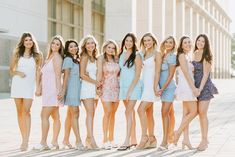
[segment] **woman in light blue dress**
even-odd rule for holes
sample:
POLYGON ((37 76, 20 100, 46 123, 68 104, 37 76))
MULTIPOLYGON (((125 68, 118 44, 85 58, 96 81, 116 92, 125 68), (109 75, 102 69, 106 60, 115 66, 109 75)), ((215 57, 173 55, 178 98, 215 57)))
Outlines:
POLYGON ((126 108, 125 115, 126 113, 127 131, 125 141, 121 147, 117 150, 126 150, 130 148, 132 146, 136 146, 137 144, 135 132, 135 122, 134 107, 137 101, 141 99, 142 89, 141 81, 139 81, 141 72, 142 65, 142 61, 141 57, 139 53, 136 53, 137 49, 136 42, 137 39, 133 33, 128 33, 124 38, 122 41, 121 47, 119 64, 121 69, 120 76, 120 86, 119 99, 123 101, 126 108), (133 144, 130 144, 130 137, 131 139, 131 143, 133 144))
POLYGON ((64 105, 68 106, 67 112, 67 116, 65 122, 65 133, 63 143, 64 148, 67 148, 66 147, 70 149, 72 148, 72 146, 69 141, 69 137, 71 128, 72 127, 76 138, 75 147, 75 149, 82 149, 84 148, 80 137, 78 120, 79 116, 79 112, 80 98, 80 86, 79 65, 78 44, 75 40, 67 40, 65 44, 65 53, 63 65, 62 69, 64 73, 63 88, 62 92, 64 96, 64 105))
POLYGON ((162 112, 163 133, 163 138, 162 142, 159 147, 160 150, 164 150, 168 148, 168 142, 173 144, 173 140, 174 139, 170 140, 173 136, 174 126, 174 116, 173 105, 174 95, 176 87, 175 83, 173 79, 175 73, 176 67, 176 55, 174 54, 174 50, 176 46, 175 39, 171 36, 169 36, 162 42, 160 48, 161 52, 160 54, 162 55, 157 55, 157 63, 159 64, 156 69, 158 78, 157 83, 158 81, 159 87, 161 89, 156 89, 156 95, 161 96, 162 106, 161 112, 162 112), (160 78, 159 76, 160 73, 160 78))

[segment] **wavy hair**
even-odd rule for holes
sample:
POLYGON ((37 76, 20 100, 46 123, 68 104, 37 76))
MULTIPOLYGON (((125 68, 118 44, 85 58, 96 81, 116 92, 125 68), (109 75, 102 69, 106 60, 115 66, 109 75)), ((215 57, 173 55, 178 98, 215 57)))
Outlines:
POLYGON ((103 43, 101 51, 103 54, 105 61, 109 61, 107 59, 107 55, 105 51, 107 47, 109 44, 113 44, 115 47, 115 53, 116 54, 112 55, 112 57, 115 62, 115 56, 119 55, 118 54, 118 47, 117 43, 113 40, 110 39, 108 40, 103 43))
POLYGON ((92 39, 95 44, 95 48, 93 52, 92 53, 92 57, 96 58, 95 59, 96 61, 99 55, 98 46, 99 48, 98 43, 94 36, 90 35, 88 35, 82 39, 79 45, 80 45, 79 48, 80 46, 79 52, 80 50, 80 56, 84 56, 82 55, 88 56, 89 60, 91 56, 89 56, 89 55, 86 48, 86 44, 89 39, 92 39))
POLYGON ((45 59, 49 59, 50 58, 52 54, 52 50, 51 46, 53 41, 56 40, 58 40, 60 42, 60 46, 59 53, 62 58, 63 58, 64 52, 64 40, 62 36, 58 35, 57 35, 53 37, 52 38, 48 49, 47 58, 45 59))
POLYGON ((176 47, 176 41, 174 37, 173 36, 169 36, 165 38, 161 43, 160 47, 160 51, 162 55, 163 56, 165 52, 166 48, 165 49, 165 44, 167 40, 172 39, 174 44, 174 46, 172 50, 173 51, 175 51, 176 47))
POLYGON ((144 43, 144 38, 147 37, 151 37, 154 43, 153 46, 154 51, 157 47, 158 43, 157 39, 153 33, 149 32, 145 34, 144 34, 140 41, 140 47, 142 50, 143 52, 145 48, 144 43))
POLYGON ((210 43, 208 38, 206 34, 200 34, 196 39, 195 44, 194 53, 197 49, 198 51, 197 42, 200 37, 204 38, 205 42, 205 45, 204 45, 202 57, 200 61, 202 63, 204 59, 209 63, 211 64, 212 60, 213 57, 211 52, 210 43))
POLYGON ((19 59, 24 56, 25 48, 24 44, 24 40, 28 37, 30 37, 32 39, 33 43, 33 45, 30 51, 30 55, 34 58, 35 61, 37 66, 39 66, 42 55, 42 54, 39 50, 38 44, 34 37, 31 33, 27 32, 26 32, 24 33, 23 33, 18 44, 17 43, 16 47, 13 52, 13 55, 15 59, 14 60, 14 68, 16 68, 18 64, 19 59))

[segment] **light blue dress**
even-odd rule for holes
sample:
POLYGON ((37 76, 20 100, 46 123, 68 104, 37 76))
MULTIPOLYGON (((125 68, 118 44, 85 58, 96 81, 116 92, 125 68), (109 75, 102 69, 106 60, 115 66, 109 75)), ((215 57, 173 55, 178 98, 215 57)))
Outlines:
MULTIPOLYGON (((121 70, 120 75, 120 85, 119 100, 125 100, 127 95, 128 90, 135 76, 135 63, 132 67, 128 68, 126 63, 125 67, 124 64, 125 64, 124 59, 126 54, 125 50, 121 55, 119 61, 119 65, 121 70)), ((132 92, 129 100, 139 100, 141 99, 142 91, 142 82, 143 81, 139 80, 136 85, 132 92)), ((136 55, 141 55, 140 53, 136 53, 136 55)))
MULTIPOLYGON (((169 70, 169 66, 172 65, 176 65, 176 55, 174 53, 170 53, 167 57, 168 58, 163 59, 163 61, 161 67, 161 72, 160 76, 159 87, 162 88, 162 87, 166 81, 168 77, 169 70)), ((174 95, 176 87, 174 79, 173 78, 167 87, 163 92, 161 98, 162 101, 165 102, 173 102, 174 98, 174 95)))
POLYGON ((68 81, 67 89, 65 94, 64 105, 75 106, 81 105, 80 104, 80 87, 81 89, 80 83, 79 68, 79 64, 74 63, 72 59, 73 58, 67 57, 64 60, 62 69, 64 70, 66 69, 70 69, 70 75, 68 81))

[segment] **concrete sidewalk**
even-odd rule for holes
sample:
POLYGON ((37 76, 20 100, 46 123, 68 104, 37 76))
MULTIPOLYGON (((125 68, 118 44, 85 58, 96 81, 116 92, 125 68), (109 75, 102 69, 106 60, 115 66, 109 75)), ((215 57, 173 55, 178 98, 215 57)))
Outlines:
MULTIPOLYGON (((180 140, 177 149, 166 151, 157 151, 157 149, 150 149, 141 151, 133 149, 127 151, 121 152, 114 149, 110 150, 88 151, 63 150, 55 151, 47 151, 39 152, 31 149, 35 144, 39 143, 41 134, 40 127, 41 98, 36 98, 33 105, 31 113, 32 117, 32 121, 30 141, 30 149, 26 152, 20 152, 18 148, 21 142, 19 130, 16 115, 16 109, 13 100, 9 98, 9 94, 0 93, 0 156, 6 156, 15 157, 20 156, 24 157, 27 156, 31 157, 36 156, 53 156, 57 157, 68 156, 82 156, 86 157, 91 156, 103 156, 107 157, 130 156, 176 156, 181 157, 193 156, 210 157, 214 156, 219 157, 235 157, 235 136, 234 132, 235 128, 235 79, 232 80, 213 80, 219 90, 219 94, 212 101, 209 110, 209 148, 203 152, 198 152, 195 150, 181 150, 181 145, 182 137, 180 140)), ((125 137, 125 108, 121 102, 116 115, 115 135, 117 144, 121 145, 125 137)), ((94 136, 99 146, 102 146, 102 121, 103 111, 102 106, 99 102, 95 116, 94 136)), ((154 107, 155 131, 158 141, 158 146, 163 138, 162 137, 161 107, 160 102, 156 102, 154 107)), ((193 120, 190 126, 190 136, 192 145, 196 147, 200 141, 200 127, 198 118, 193 120)), ((86 136, 85 117, 85 111, 84 107, 81 107, 80 114, 80 130, 83 142, 86 136)), ((174 103, 176 122, 176 129, 178 127, 182 117, 182 107, 179 101, 174 103)), ((62 127, 59 137, 59 142, 61 145, 64 132, 64 119, 65 121, 66 106, 60 109, 62 127)), ((140 124, 138 116, 136 114, 137 125, 136 129, 138 142, 140 140, 141 134, 140 124)), ((48 142, 49 144, 52 136, 52 129, 49 131, 48 142)), ((73 133, 71 135, 71 142, 73 145, 75 140, 73 133)), ((136 106, 136 110, 139 104, 139 102, 136 106)))

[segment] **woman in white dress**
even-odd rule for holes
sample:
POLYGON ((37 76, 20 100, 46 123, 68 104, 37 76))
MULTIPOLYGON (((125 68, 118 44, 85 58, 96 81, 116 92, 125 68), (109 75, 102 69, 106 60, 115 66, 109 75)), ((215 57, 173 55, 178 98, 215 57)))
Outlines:
MULTIPOLYGON (((180 126, 177 131, 174 132, 174 144, 176 145, 183 130, 187 128, 190 122, 196 117, 197 113, 197 98, 196 98, 199 94, 199 89, 195 87, 194 83, 193 72, 193 66, 190 59, 189 54, 191 50, 192 44, 190 38, 186 36, 183 36, 180 40, 179 46, 177 50, 177 55, 176 64, 178 72, 178 83, 175 93, 176 91, 176 99, 182 101, 183 103, 183 117, 180 126)), ((188 134, 186 133, 187 135, 184 134, 184 138, 182 142, 182 147, 183 149, 186 145, 189 149, 193 149, 193 147, 191 146, 188 134)))
MULTIPOLYGON (((10 69, 10 75, 12 76, 11 95, 15 102, 17 110, 18 122, 22 138, 22 143, 20 147, 21 151, 26 151, 28 147, 29 135, 30 135, 31 119, 30 110, 34 97, 36 81, 36 77, 39 73, 39 70, 41 66, 42 60, 42 56, 38 49, 38 45, 36 41, 31 33, 23 33, 20 40, 15 49, 11 60, 10 69)), ((37 88, 38 86, 38 80, 37 82, 37 88)))
POLYGON ((80 76, 82 80, 81 85, 81 93, 80 98, 82 101, 84 105, 86 112, 86 125, 87 129, 86 146, 89 149, 97 149, 98 147, 95 141, 93 134, 93 129, 94 117, 96 105, 96 99, 95 101, 96 95, 96 89, 101 86, 101 81, 98 81, 96 76, 97 74, 97 68, 98 44, 95 38, 94 37, 89 35, 90 36, 83 37, 85 38, 81 41, 80 48, 81 54, 80 52, 81 57, 80 66, 80 76))
POLYGON ((143 91, 141 99, 141 103, 139 107, 138 108, 138 112, 140 119, 142 131, 142 135, 141 140, 138 146, 137 145, 137 149, 154 148, 156 147, 157 141, 154 134, 154 126, 153 109, 153 105, 157 98, 155 95, 154 88, 155 66, 157 52, 156 49, 157 45, 157 41, 153 34, 149 33, 146 33, 142 38, 140 42, 141 47, 143 52, 143 59, 144 65, 142 73, 143 87, 143 91), (148 133, 147 135, 147 131, 148 129, 148 133))

